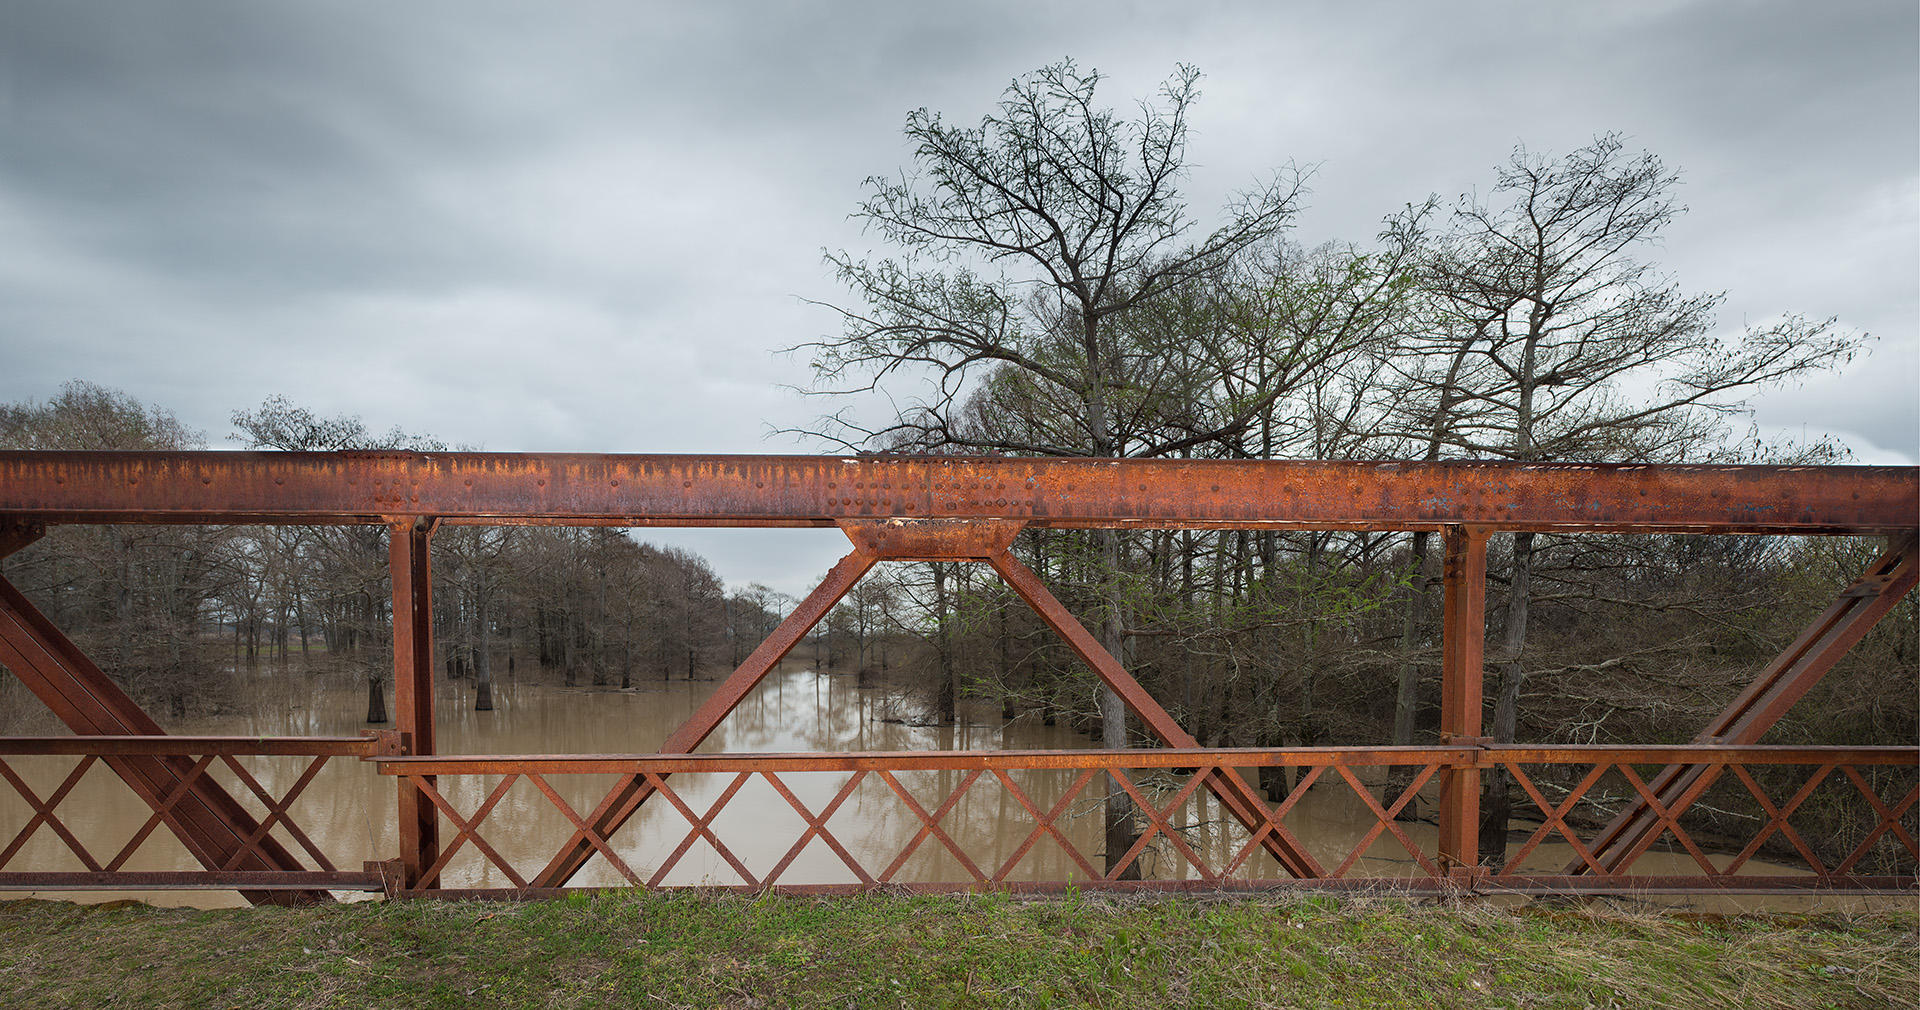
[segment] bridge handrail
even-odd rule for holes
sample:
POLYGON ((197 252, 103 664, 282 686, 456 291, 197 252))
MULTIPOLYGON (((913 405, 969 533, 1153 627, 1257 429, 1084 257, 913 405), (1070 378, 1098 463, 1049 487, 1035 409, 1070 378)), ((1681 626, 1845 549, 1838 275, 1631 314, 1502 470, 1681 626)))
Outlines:
POLYGON ((1681 744, 1647 746, 1612 745, 1256 748, 951 751, 879 751, 834 753, 562 754, 397 755, 370 757, 385 775, 592 774, 631 772, 862 771, 968 770, 1239 767, 1382 766, 1496 762, 1543 763, 1624 762, 1628 763, 1920 765, 1920 746, 1737 746, 1681 744))
POLYGON ((358 736, 110 735, 0 736, 0 756, 29 756, 52 755, 113 757, 126 756, 355 756, 369 759, 401 754, 401 733, 391 730, 366 731, 358 736))

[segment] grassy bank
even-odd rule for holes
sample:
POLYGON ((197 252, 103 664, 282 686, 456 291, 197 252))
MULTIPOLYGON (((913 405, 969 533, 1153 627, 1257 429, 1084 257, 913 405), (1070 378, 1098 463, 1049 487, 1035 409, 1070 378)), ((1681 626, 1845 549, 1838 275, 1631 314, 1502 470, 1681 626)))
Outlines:
POLYGON ((308 910, 182 910, 22 901, 0 903, 0 1005, 48 1007, 736 1007, 1183 1006, 1910 1007, 1920 996, 1920 917, 1910 913, 1800 918, 1696 918, 1592 909, 1502 910, 1317 899, 1151 900, 867 897, 823 900, 678 894, 608 896, 529 904, 363 904, 308 910))

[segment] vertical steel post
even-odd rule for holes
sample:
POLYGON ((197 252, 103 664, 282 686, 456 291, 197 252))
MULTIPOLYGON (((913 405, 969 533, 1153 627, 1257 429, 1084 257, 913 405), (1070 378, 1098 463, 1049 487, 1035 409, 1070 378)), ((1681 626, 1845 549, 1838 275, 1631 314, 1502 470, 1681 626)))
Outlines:
MULTIPOLYGON (((402 734, 404 753, 418 755, 435 753, 430 538, 438 522, 428 517, 389 519, 394 665, 395 726, 402 734)), ((438 857, 438 814, 431 802, 405 778, 399 780, 398 804, 400 855, 407 888, 425 886, 421 875, 438 857)))
MULTIPOLYGON (((1475 527, 1451 525, 1444 528, 1443 611, 1443 677, 1441 707, 1441 734, 1444 744, 1471 746, 1482 744, 1487 531, 1475 527)), ((1457 765, 1441 772, 1438 852, 1442 866, 1454 877, 1470 878, 1478 872, 1478 839, 1481 774, 1476 763, 1457 765)))

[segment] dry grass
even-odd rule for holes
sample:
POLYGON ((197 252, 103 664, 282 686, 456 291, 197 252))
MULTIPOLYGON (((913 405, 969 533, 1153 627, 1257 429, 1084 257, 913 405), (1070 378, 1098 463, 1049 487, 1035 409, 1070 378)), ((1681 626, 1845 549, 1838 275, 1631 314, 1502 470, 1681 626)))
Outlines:
POLYGON ((315 909, 185 910, 21 902, 0 903, 0 1005, 47 1007, 1010 1007, 1866 1007, 1915 1006, 1920 994, 1920 916, 1910 912, 1808 917, 1701 917, 1589 907, 1501 909, 1322 899, 1072 899, 1057 901, 876 896, 845 899, 753 898, 680 893, 615 895, 526 904, 362 904, 315 909))

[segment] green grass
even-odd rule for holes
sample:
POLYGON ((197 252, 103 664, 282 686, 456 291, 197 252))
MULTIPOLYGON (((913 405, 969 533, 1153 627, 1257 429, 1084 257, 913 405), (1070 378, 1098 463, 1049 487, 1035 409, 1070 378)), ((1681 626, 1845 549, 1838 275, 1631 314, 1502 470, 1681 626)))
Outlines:
POLYGON ((308 909, 183 910, 23 901, 0 903, 0 1006, 11 1007, 1013 1007, 1912 1007, 1920 996, 1920 915, 1905 912, 1813 917, 1696 917, 1596 909, 1501 909, 1304 898, 1018 900, 994 897, 755 898, 682 892, 664 895, 620 894, 521 904, 371 903, 308 909))

